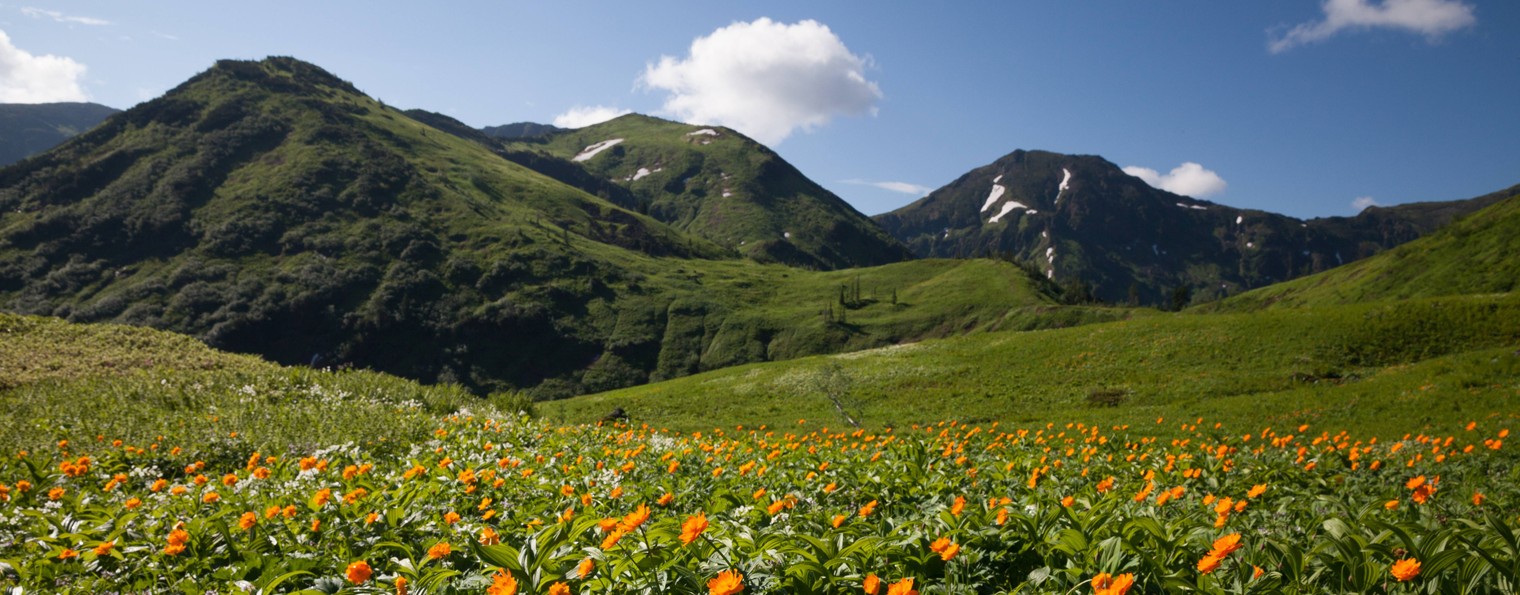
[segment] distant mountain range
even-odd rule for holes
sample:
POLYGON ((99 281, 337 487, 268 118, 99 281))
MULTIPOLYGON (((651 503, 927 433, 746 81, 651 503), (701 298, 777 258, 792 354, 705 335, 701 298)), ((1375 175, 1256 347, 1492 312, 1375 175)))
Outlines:
POLYGON ((1240 209, 1157 190, 1100 157, 1019 150, 969 172, 918 201, 874 219, 921 257, 1000 257, 1027 263, 1055 282, 1109 303, 1168 306, 1207 301, 1349 263, 1411 240, 1508 196, 1502 193, 1461 201, 1368 208, 1357 216, 1303 220, 1264 211, 1240 209))
POLYGON ((47 104, 0 104, 0 167, 9 165, 27 157, 55 146, 67 139, 91 128, 119 110, 95 103, 51 103, 47 104))
POLYGON ((1185 306, 1326 269, 1386 250, 1504 197, 1370 209, 1356 217, 1307 220, 1229 207, 1155 190, 1101 158, 1019 150, 891 213, 867 218, 764 146, 727 127, 686 125, 634 114, 573 131, 528 122, 478 130, 439 113, 389 108, 318 67, 290 58, 221 62, 156 99, 108 117, 55 147, 0 170, 0 309, 86 321, 113 321, 190 333, 217 348, 262 355, 283 364, 360 365, 427 382, 458 382, 478 392, 525 389, 542 399, 651 382, 733 365, 852 350, 983 330, 1067 326, 1127 317, 1138 311, 1079 303, 1185 306))

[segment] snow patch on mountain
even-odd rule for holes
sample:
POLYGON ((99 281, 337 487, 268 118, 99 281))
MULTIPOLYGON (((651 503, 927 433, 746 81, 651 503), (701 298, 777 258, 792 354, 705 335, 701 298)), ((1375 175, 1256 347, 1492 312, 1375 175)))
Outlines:
POLYGON ((1025 205, 1016 201, 1010 201, 1003 204, 1000 210, 1000 212, 989 219, 989 223, 997 223, 1004 216, 1015 209, 1020 208, 1028 209, 1029 208, 1025 205))
POLYGON ((601 152, 624 141, 626 139, 618 138, 604 141, 587 146, 582 151, 572 158, 572 161, 579 162, 583 162, 591 159, 601 152))
POLYGON ((995 204, 1006 192, 1006 187, 998 184, 994 184, 990 193, 980 210, 980 212, 985 212, 995 204))

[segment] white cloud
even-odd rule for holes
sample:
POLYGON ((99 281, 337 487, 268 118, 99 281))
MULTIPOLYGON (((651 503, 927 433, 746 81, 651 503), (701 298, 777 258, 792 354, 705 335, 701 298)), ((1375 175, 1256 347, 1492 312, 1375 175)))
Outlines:
POLYGON ((927 194, 934 189, 925 186, 899 181, 872 181, 860 179, 850 179, 846 180, 842 180, 842 183, 858 185, 866 185, 889 191, 913 195, 922 196, 927 194))
POLYGON ((1379 206, 1379 205, 1372 196, 1361 196, 1354 199, 1351 204, 1354 210, 1359 213, 1369 207, 1375 206, 1379 206))
POLYGON ((89 17, 71 16, 58 11, 48 10, 32 7, 24 7, 19 10, 25 15, 34 18, 48 18, 61 23, 79 24, 95 26, 110 25, 110 21, 89 17))
POLYGON ((1280 37, 1269 42, 1269 50, 1273 53, 1280 53, 1298 45, 1322 41, 1345 29, 1393 28, 1421 34, 1433 39, 1453 31, 1476 24, 1472 6, 1460 0, 1345 0, 1325 0, 1322 6, 1325 20, 1302 23, 1292 28, 1280 37))
POLYGON ((762 18, 749 23, 737 22, 692 41, 687 58, 662 56, 657 64, 649 64, 639 82, 648 87, 670 92, 662 109, 687 123, 726 125, 767 144, 778 144, 799 128, 807 132, 838 116, 874 113, 874 103, 883 96, 877 84, 864 78, 869 59, 852 53, 828 27, 811 19, 789 25, 762 18))
POLYGON ((1153 169, 1135 166, 1129 166, 1122 168, 1125 173, 1140 178, 1150 186, 1177 194, 1199 198, 1218 194, 1226 189, 1227 183, 1216 172, 1206 169, 1196 162, 1185 162, 1164 175, 1153 169))
POLYGON ((88 97, 81 85, 86 67, 70 58, 50 55, 37 56, 14 46, 5 32, 0 30, 0 103, 39 103, 73 101, 86 101, 88 97))
POLYGON ((632 112, 631 110, 599 105, 597 106, 576 106, 554 117, 552 125, 563 128, 580 128, 604 122, 632 112))

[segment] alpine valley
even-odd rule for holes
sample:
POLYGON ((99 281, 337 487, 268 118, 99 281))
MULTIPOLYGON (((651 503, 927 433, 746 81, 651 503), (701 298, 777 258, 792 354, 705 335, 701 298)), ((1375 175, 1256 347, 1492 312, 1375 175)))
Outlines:
MULTIPOLYGON (((520 391, 539 401, 655 383, 726 368, 944 339, 994 358, 1004 341, 1039 342, 1053 335, 1017 333, 1048 328, 1079 337, 1121 324, 1160 325, 1155 333, 1179 332, 1160 311, 1188 309, 1186 320, 1220 321, 1204 311, 1257 311, 1256 304, 1318 303, 1340 271, 1407 270, 1396 259, 1426 252, 1395 247, 1431 234, 1430 253, 1458 259, 1471 235, 1496 244, 1468 269, 1491 271, 1460 293, 1510 292, 1515 253, 1495 229, 1463 235, 1479 209, 1510 209, 1520 187, 1465 200, 1369 208, 1357 216, 1302 220, 1263 211, 1238 209, 1157 190, 1100 157, 1018 149, 893 212, 867 218, 768 148, 729 128, 683 124, 635 114, 574 130, 524 122, 478 130, 442 114, 389 107, 315 65, 288 58, 219 62, 160 97, 115 114, 109 108, 6 106, 4 124, 55 132, 16 149, 18 162, 0 170, 0 307, 16 314, 151 327, 192 336, 215 349, 256 355, 281 365, 370 369, 428 384, 456 384, 480 395, 520 391)), ((1440 285, 1409 271, 1408 278, 1379 273, 1343 304, 1436 294, 1403 288, 1440 285)), ((829 379, 810 373, 805 394, 825 394, 829 379)), ((603 410, 622 405, 603 396, 585 402, 603 410)))

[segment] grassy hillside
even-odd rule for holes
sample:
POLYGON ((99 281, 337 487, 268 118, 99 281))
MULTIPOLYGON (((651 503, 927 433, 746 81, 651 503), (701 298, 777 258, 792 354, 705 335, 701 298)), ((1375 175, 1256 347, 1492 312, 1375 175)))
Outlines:
MULTIPOLYGON (((624 186, 635 202, 627 206, 761 262, 778 262, 811 268, 833 269, 884 264, 912 258, 908 250, 870 219, 791 166, 775 152, 729 128, 693 126, 632 114, 603 123, 554 135, 541 147, 555 156, 577 162, 589 172, 624 186)), ((535 147, 536 143, 517 143, 521 147, 535 147)))
POLYGON ((93 444, 100 435, 143 446, 155 442, 164 452, 176 446, 205 458, 245 456, 250 449, 274 452, 349 441, 383 453, 407 449, 411 443, 425 439, 438 416, 469 410, 483 412, 514 411, 527 405, 519 396, 500 395, 493 401, 481 399, 456 386, 426 386, 384 374, 359 371, 326 371, 282 367, 254 357, 216 351, 189 337, 151 329, 114 325, 81 325, 56 319, 0 313, 0 408, 8 421, 0 426, 0 451, 47 450, 63 439, 79 445, 93 444), (173 436, 172 442, 159 443, 160 436, 173 436))
POLYGON ((1425 237, 1376 256, 1318 274, 1263 288, 1233 297, 1206 309, 1221 311, 1244 311, 1270 307, 1279 308, 1384 301, 1433 296, 1513 292, 1520 277, 1520 191, 1511 188, 1507 199, 1457 221, 1425 237))
POLYGON ((969 422, 1002 421, 1021 425, 1053 419, 1082 420, 1099 425, 1153 423, 1157 418, 1190 419, 1200 416, 1229 423, 1295 425, 1308 421, 1374 432, 1511 411, 1520 391, 1520 297, 1466 297, 1230 315, 1160 315, 1098 325, 1044 331, 993 333, 895 346, 863 352, 740 367, 549 404, 544 413, 571 421, 591 420, 621 406, 638 421, 661 427, 707 430, 717 423, 782 424, 805 418, 832 424, 844 423, 830 395, 854 418, 871 427, 900 426, 948 418, 969 422))

